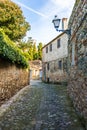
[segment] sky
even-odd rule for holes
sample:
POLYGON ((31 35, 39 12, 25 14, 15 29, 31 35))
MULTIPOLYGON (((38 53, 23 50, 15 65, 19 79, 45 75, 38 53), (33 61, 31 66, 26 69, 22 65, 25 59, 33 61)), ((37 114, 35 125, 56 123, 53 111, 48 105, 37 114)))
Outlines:
POLYGON ((36 40, 36 43, 42 42, 43 44, 47 44, 49 42, 57 36, 59 35, 59 32, 56 31, 53 25, 52 20, 54 19, 54 15, 58 15, 58 17, 62 19, 63 18, 68 18, 68 20, 70 16, 75 2, 75 0, 11 0, 20 6, 23 12, 24 18, 25 16, 27 23, 28 21, 31 26, 31 30, 26 34, 26 40, 27 38, 27 37, 31 37, 36 40))

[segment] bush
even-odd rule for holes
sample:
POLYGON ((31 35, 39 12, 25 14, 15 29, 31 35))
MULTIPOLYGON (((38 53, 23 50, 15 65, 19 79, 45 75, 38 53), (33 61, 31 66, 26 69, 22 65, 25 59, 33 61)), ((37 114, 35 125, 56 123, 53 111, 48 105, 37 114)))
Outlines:
POLYGON ((14 42, 9 39, 7 35, 6 35, 2 29, 0 29, 0 56, 10 61, 11 62, 16 64, 20 66, 20 67, 27 68, 28 66, 28 62, 23 53, 22 50, 20 50, 14 42))

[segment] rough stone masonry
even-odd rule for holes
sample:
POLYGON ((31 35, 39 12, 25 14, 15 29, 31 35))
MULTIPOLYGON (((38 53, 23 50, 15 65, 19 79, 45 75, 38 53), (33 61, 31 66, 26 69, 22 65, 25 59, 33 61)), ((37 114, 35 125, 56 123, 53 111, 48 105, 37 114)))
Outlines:
POLYGON ((87 0, 78 0, 80 1, 76 1, 75 5, 72 12, 69 22, 69 28, 71 28, 71 36, 69 38, 69 46, 68 44, 69 55, 68 59, 69 59, 68 65, 69 69, 69 78, 68 89, 68 93, 72 100, 75 108, 80 116, 85 118, 87 122, 87 0))
POLYGON ((19 91, 20 89, 29 84, 29 74, 28 70, 16 67, 15 65, 12 65, 9 63, 0 59, 0 105, 5 101, 7 100, 19 91))

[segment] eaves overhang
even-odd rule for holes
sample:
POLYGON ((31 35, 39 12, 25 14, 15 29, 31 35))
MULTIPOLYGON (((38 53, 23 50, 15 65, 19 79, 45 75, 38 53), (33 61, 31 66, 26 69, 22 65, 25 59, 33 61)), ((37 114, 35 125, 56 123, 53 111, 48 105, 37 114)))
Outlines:
POLYGON ((43 47, 42 46, 42 50, 47 46, 57 39, 61 37, 61 36, 65 34, 65 32, 62 33, 53 39, 43 47))

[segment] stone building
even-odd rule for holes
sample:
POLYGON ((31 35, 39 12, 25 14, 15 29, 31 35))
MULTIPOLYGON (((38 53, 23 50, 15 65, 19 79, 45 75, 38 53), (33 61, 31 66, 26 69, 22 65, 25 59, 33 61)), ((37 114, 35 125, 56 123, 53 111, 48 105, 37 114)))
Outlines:
POLYGON ((68 63, 69 71, 69 76, 68 91, 69 95, 71 98, 73 102, 74 106, 76 109, 79 115, 80 115, 86 119, 87 121, 87 0, 76 0, 76 2, 71 15, 69 22, 69 28, 71 28, 71 37, 69 39, 69 43, 68 47, 69 53, 69 65, 68 63))
POLYGON ((42 77, 42 61, 38 60, 32 60, 34 61, 29 61, 30 69, 30 79, 41 79, 42 77))
POLYGON ((67 72, 66 74, 67 68, 67 64, 68 48, 67 50, 68 43, 68 39, 67 34, 63 33, 62 33, 59 35, 47 44, 42 48, 42 63, 43 73, 42 80, 46 82, 50 82, 57 83, 62 81, 65 82, 67 81, 67 72))

